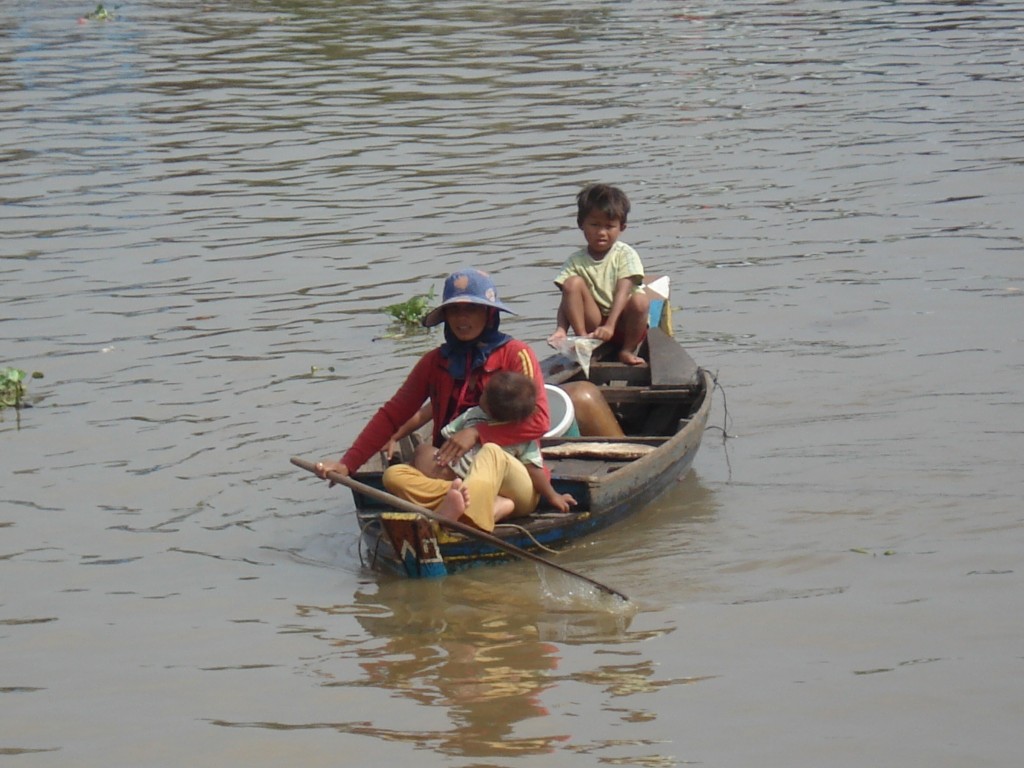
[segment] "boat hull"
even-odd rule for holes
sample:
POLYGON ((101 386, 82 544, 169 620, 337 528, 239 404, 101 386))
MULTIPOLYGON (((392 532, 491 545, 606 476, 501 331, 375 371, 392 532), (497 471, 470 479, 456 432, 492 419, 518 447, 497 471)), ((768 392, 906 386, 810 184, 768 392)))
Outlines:
MULTIPOLYGON (((672 433, 653 436, 628 436, 625 440, 605 441, 610 445, 636 444, 653 446, 639 458, 621 461, 547 458, 554 487, 560 492, 572 494, 580 504, 568 514, 542 510, 526 518, 515 518, 514 525, 500 526, 493 533, 515 548, 536 552, 563 549, 638 512, 683 477, 690 468, 699 449, 710 411, 713 382, 710 374, 694 365, 684 388, 670 384, 608 387, 609 396, 626 401, 652 401, 651 410, 660 408, 674 418, 681 407, 685 413, 672 433)), ((516 556, 485 541, 444 530, 422 516, 393 511, 377 500, 354 491, 359 522, 362 531, 364 562, 371 568, 412 578, 437 578, 472 567, 505 561, 516 556)), ((381 470, 359 474, 359 481, 381 489, 381 470)), ((569 376, 557 374, 558 362, 544 361, 548 380, 566 380, 569 376)), ((545 440, 543 444, 568 445, 570 450, 584 438, 545 440)), ((672 339, 672 346, 681 349, 672 339)))

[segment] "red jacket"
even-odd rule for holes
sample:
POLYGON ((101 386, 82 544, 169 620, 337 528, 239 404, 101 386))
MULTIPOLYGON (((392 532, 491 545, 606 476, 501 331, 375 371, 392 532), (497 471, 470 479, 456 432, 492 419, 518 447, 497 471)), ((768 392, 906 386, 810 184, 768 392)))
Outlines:
POLYGON ((448 373, 446 360, 441 356, 439 348, 427 353, 419 360, 397 392, 370 420, 340 461, 354 474, 370 457, 382 449, 393 434, 418 411, 429 397, 432 407, 434 444, 439 445, 440 429, 458 414, 479 403, 480 395, 490 376, 497 371, 508 371, 525 374, 534 380, 537 393, 535 410, 530 418, 522 422, 499 424, 481 424, 477 426, 481 444, 489 442, 504 446, 541 438, 550 428, 548 404, 542 376, 536 356, 527 343, 513 339, 490 354, 482 367, 474 370, 466 381, 456 380, 448 373))

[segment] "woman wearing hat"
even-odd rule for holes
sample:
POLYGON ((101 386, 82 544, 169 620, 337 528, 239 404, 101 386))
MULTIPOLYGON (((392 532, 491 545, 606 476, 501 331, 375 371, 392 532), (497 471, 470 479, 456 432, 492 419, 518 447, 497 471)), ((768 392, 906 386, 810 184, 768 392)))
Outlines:
MULTIPOLYGON (((428 399, 433 423, 433 444, 437 449, 436 462, 446 465, 457 460, 477 443, 504 446, 540 439, 550 427, 547 398, 537 359, 530 346, 499 331, 499 312, 514 313, 498 300, 493 280, 485 273, 471 268, 451 273, 444 283, 442 303, 423 318, 423 325, 430 327, 444 322, 445 343, 421 357, 395 395, 377 411, 339 462, 326 461, 316 466, 322 478, 331 470, 346 475, 356 472, 368 458, 382 449, 428 399), (459 431, 445 441, 440 430, 456 416, 478 403, 489 377, 500 370, 525 374, 535 381, 537 405, 532 417, 519 423, 482 424, 459 431)), ((473 469, 462 487, 460 482, 428 478, 410 465, 394 465, 385 472, 384 481, 388 490, 401 498, 454 517, 463 515, 485 531, 494 530, 494 500, 500 495, 515 502, 514 514, 528 514, 533 509, 523 509, 525 502, 515 496, 532 497, 532 485, 526 495, 509 486, 503 451, 496 451, 497 460, 473 469)))

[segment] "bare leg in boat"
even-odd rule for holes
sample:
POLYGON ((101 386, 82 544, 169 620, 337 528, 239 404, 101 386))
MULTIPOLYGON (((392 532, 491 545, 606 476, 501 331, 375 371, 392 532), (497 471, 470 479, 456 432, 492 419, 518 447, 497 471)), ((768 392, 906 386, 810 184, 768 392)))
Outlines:
POLYGON ((498 522, 510 516, 515 511, 515 505, 513 500, 503 496, 499 495, 495 497, 494 508, 494 521, 498 522))
POLYGON ((569 395, 572 401, 578 426, 581 436, 623 437, 624 433, 613 412, 597 386, 589 381, 567 382, 562 387, 569 395))
POLYGON ((438 515, 450 520, 457 521, 464 513, 469 503, 469 491, 460 477, 452 481, 451 486, 445 497, 435 511, 438 515))

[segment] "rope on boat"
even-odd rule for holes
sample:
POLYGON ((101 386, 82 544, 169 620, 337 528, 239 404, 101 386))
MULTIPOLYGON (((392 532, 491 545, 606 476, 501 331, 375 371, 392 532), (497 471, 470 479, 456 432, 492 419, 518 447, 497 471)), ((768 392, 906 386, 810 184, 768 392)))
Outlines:
MULTIPOLYGON (((375 522, 371 520, 362 526, 358 540, 358 546, 357 548, 361 566, 363 567, 367 567, 363 555, 363 540, 367 529, 375 522)), ((378 533, 374 549, 374 562, 377 558, 377 552, 379 549, 380 541, 383 535, 383 531, 378 533)))
POLYGON ((727 426, 730 420, 726 395, 725 391, 719 380, 717 371, 714 373, 708 372, 713 382, 713 391, 717 390, 721 392, 723 405, 723 424, 721 427, 713 426, 708 426, 707 429, 720 429, 723 435, 723 444, 727 438, 735 438, 736 434, 729 434, 727 430, 727 426))
POLYGON ((495 528, 505 528, 519 531, 521 533, 529 538, 535 546, 549 553, 557 554, 557 550, 548 547, 544 545, 535 538, 531 532, 524 527, 516 524, 506 523, 498 523, 495 528))
MULTIPOLYGON (((711 426, 706 427, 706 429, 721 429, 723 436, 723 445, 724 447, 728 438, 737 436, 728 434, 727 427, 730 419, 725 391, 719 380, 717 370, 713 375, 709 370, 708 373, 713 381, 713 391, 717 389, 721 392, 723 405, 723 427, 711 426)), ((728 448, 723 452, 728 470, 728 481, 731 482, 732 478, 732 468, 728 448)))

